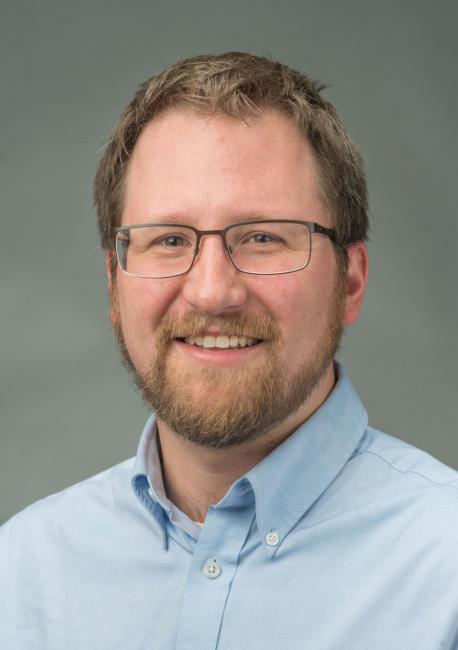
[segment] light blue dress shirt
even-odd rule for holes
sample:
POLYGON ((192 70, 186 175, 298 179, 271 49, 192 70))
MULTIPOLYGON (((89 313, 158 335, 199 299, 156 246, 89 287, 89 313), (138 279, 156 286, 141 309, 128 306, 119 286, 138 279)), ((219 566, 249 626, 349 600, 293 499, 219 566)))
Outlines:
POLYGON ((408 444, 368 427, 366 413, 345 373, 340 369, 336 387, 318 411, 265 459, 234 483, 220 502, 210 508, 202 529, 169 502, 164 492, 156 444, 154 418, 148 420, 135 458, 38 502, 16 515, 0 529, 0 650, 392 650, 450 650, 458 648, 458 482, 457 472, 408 444))

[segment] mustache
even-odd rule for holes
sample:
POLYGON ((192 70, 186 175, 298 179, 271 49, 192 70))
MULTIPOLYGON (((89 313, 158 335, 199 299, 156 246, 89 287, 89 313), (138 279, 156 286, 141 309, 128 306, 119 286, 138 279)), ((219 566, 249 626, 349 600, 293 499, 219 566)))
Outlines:
POLYGON ((258 314, 246 314, 230 313, 223 316, 209 317, 197 312, 188 312, 180 316, 165 315, 159 322, 156 331, 157 343, 159 347, 167 346, 174 339, 201 335, 212 326, 217 328, 222 335, 229 335, 234 334, 255 339, 261 339, 266 342, 274 342, 280 339, 280 329, 276 321, 270 316, 258 314))

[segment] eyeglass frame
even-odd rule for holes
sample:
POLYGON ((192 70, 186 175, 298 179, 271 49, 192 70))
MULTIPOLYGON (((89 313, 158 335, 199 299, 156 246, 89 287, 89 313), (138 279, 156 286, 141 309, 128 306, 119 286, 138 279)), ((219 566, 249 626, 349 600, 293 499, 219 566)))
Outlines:
POLYGON ((288 219, 262 219, 234 223, 227 226, 223 229, 207 230, 200 230, 191 225, 172 222, 166 223, 155 223, 135 224, 116 227, 111 229, 112 241, 113 247, 116 252, 117 261, 122 272, 131 277, 137 277, 147 279, 166 279, 183 276, 190 272, 194 264, 199 251, 200 241, 204 235, 219 235, 222 239, 224 248, 232 264, 237 271, 252 275, 282 275, 297 272, 307 267, 311 260, 312 248, 312 242, 311 235, 316 233, 328 237, 339 251, 342 251, 342 247, 338 243, 335 229, 331 229, 323 226, 315 222, 300 220, 288 219), (226 233, 230 230, 239 226, 265 223, 294 223, 303 225, 308 228, 310 237, 310 251, 308 260, 302 267, 288 271, 282 271, 270 273, 261 273, 240 269, 236 264, 232 256, 226 237, 226 233), (197 237, 193 259, 188 269, 182 273, 172 275, 153 277, 134 274, 128 272, 122 268, 120 258, 116 244, 118 239, 117 235, 121 232, 132 229, 151 227, 163 227, 165 226, 187 228, 193 231, 197 237))

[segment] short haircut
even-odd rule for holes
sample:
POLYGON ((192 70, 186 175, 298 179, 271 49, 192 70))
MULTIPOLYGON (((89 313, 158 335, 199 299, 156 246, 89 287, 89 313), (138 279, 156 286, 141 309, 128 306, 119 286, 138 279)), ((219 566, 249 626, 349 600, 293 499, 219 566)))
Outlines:
POLYGON ((368 232, 367 201, 367 187, 362 156, 344 128, 334 107, 321 96, 324 85, 285 65, 272 59, 239 52, 230 52, 216 55, 201 55, 183 59, 140 85, 135 95, 123 112, 109 139, 97 170, 94 183, 94 204, 97 211, 102 248, 108 249, 112 246, 111 229, 120 225, 123 203, 123 187, 129 161, 136 143, 144 127, 159 114, 172 108, 187 107, 201 113, 225 115, 241 120, 261 115, 264 110, 274 110, 292 119, 311 145, 318 167, 322 192, 333 219, 336 232, 341 270, 345 270, 347 263, 346 247, 353 243, 366 240, 368 232))

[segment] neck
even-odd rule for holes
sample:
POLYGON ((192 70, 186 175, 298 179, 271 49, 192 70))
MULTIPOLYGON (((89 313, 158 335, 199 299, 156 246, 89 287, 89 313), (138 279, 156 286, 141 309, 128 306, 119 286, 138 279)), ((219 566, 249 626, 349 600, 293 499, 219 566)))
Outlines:
POLYGON ((277 426, 256 439, 234 447, 219 449, 203 447, 180 437, 162 421, 158 418, 158 444, 161 461, 164 486, 168 499, 195 522, 203 522, 210 506, 221 500, 233 483, 261 461, 286 439, 322 405, 336 383, 332 364, 312 395, 303 406, 277 426))

